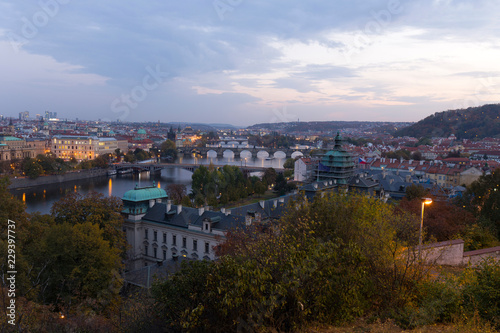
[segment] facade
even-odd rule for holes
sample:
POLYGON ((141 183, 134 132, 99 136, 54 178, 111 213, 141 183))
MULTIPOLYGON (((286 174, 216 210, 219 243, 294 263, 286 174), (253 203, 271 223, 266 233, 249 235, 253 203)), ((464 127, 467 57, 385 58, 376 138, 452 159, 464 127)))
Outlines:
POLYGON ((88 159, 89 160, 95 159, 99 154, 99 138, 92 136, 79 136, 61 135, 57 135, 52 138, 50 150, 57 158, 61 158, 65 160, 69 160, 73 157, 79 161, 88 159))
POLYGON ((45 148, 46 141, 39 139, 23 139, 11 136, 0 136, 0 161, 9 161, 15 159, 22 159, 27 157, 34 158, 39 154, 44 154, 46 147, 45 148))
POLYGON ((311 158, 300 158, 295 161, 294 170, 294 181, 303 182, 305 182, 312 179, 315 167, 315 165, 311 158))

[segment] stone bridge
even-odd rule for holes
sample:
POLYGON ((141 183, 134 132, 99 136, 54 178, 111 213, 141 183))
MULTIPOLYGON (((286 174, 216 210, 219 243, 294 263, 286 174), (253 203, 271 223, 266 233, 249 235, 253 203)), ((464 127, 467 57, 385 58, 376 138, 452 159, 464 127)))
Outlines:
MULTIPOLYGON (((128 163, 126 164, 115 164, 110 168, 117 170, 128 169, 132 169, 135 171, 142 171, 159 172, 163 169, 181 168, 188 171, 193 172, 197 169, 202 165, 208 168, 208 165, 202 164, 176 163, 128 163)), ((241 169, 244 174, 254 172, 264 171, 270 167, 248 166, 243 166, 233 165, 241 169)), ((275 168, 277 173, 283 173, 285 169, 281 168, 275 168)), ((224 167, 226 165, 213 165, 213 167, 218 168, 224 167)))
POLYGON ((302 153, 304 155, 308 155, 312 149, 310 148, 306 149, 288 148, 238 148, 216 147, 184 147, 178 149, 179 153, 184 155, 199 154, 205 157, 210 150, 216 153, 218 157, 223 157, 224 152, 232 152, 235 158, 239 158, 242 152, 246 152, 250 153, 252 158, 256 158, 259 152, 263 152, 267 153, 271 157, 277 157, 274 155, 278 152, 281 152, 285 154, 287 158, 291 158, 293 153, 298 152, 302 153))

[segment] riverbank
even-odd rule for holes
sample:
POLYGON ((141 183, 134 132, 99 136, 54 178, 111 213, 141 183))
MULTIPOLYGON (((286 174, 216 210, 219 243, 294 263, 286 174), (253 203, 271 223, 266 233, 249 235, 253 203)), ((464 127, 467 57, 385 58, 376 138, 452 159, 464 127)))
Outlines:
POLYGON ((73 172, 69 172, 61 175, 56 175, 42 176, 35 179, 25 178, 10 178, 11 184, 7 189, 13 190, 17 189, 34 187, 38 186, 54 184, 63 183, 72 181, 92 178, 96 177, 107 176, 107 169, 93 169, 91 170, 81 170, 73 172))

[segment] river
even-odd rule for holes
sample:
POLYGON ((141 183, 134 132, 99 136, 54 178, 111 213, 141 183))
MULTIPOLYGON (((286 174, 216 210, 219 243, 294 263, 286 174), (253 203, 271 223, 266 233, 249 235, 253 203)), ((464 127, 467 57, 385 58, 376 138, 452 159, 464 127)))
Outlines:
MULTIPOLYGON (((84 195, 92 191, 101 193, 106 197, 115 196, 121 198, 126 191, 134 188, 136 184, 140 186, 151 186, 155 181, 155 185, 165 189, 167 185, 174 183, 179 184, 185 184, 187 188, 187 192, 191 193, 191 179, 192 173, 186 170, 179 168, 175 169, 166 169, 162 170, 161 174, 151 174, 148 172, 143 172, 139 174, 134 174, 106 176, 72 182, 68 182, 11 191, 16 197, 25 202, 26 206, 26 211, 30 213, 38 211, 43 214, 49 214, 53 203, 57 201, 69 192, 77 192, 84 195)), ((226 164, 230 165, 267 167, 282 168, 285 158, 275 158, 271 160, 267 160, 265 155, 257 158, 246 157, 236 158, 224 155, 224 157, 215 158, 215 157, 201 158, 192 156, 179 158, 176 162, 181 163, 203 164, 207 165, 211 163, 218 165, 226 164)))

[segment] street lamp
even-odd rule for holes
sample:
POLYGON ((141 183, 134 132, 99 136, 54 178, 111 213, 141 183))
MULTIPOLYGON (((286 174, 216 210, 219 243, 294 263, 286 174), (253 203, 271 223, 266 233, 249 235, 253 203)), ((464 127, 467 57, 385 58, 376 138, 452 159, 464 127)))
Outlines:
POLYGON ((419 261, 421 261, 422 240, 423 219, 424 217, 424 206, 432 203, 432 199, 430 198, 421 198, 422 207, 421 210, 420 232, 419 235, 419 261))

